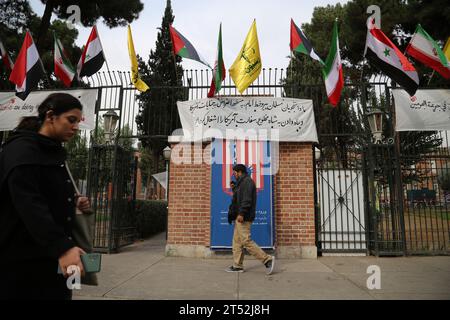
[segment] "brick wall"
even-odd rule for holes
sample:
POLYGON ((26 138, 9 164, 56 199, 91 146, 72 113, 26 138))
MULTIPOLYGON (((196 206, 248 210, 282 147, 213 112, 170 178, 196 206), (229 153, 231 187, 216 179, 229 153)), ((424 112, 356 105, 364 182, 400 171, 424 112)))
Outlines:
MULTIPOLYGON (((312 152, 312 147, 310 143, 280 143, 279 155, 280 155, 279 169, 274 179, 275 193, 275 216, 276 246, 294 248, 309 246, 315 246, 314 197, 313 163, 312 152)), ((210 150, 209 145, 204 145, 195 147, 191 145, 191 154, 189 159, 194 160, 195 164, 176 164, 172 161, 170 167, 168 245, 210 246, 210 197, 211 173, 210 166, 201 160, 202 153, 208 157, 209 162, 210 150)), ((177 145, 173 143, 172 150, 177 145)), ((177 156, 172 153, 172 159, 177 156)))
POLYGON ((280 157, 279 170, 274 180, 275 186, 275 222, 277 246, 315 246, 314 197, 313 163, 312 152, 312 147, 310 143, 280 143, 280 157))
MULTIPOLYGON (((210 148, 208 144, 198 145, 190 144, 191 154, 190 158, 192 164, 174 164, 180 157, 172 151, 172 160, 170 165, 169 190, 168 244, 176 244, 209 246, 210 242, 210 183, 211 174, 210 166, 205 163, 202 159, 202 153, 208 155, 207 161, 209 162, 209 152, 210 148)), ((183 148, 189 151, 189 144, 184 144, 183 148)), ((170 147, 176 151, 175 144, 170 147)))

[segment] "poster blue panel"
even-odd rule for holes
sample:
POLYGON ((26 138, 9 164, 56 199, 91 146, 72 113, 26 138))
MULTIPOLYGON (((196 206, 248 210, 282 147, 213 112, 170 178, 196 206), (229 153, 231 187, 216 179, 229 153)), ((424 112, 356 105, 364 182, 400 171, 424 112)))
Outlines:
POLYGON ((240 163, 245 164, 249 173, 256 185, 257 191, 257 198, 256 215, 255 220, 252 225, 251 234, 253 240, 262 248, 273 248, 274 244, 273 194, 273 190, 271 160, 271 143, 268 141, 242 141, 214 139, 212 143, 211 154, 212 158, 211 177, 211 249, 232 248, 233 226, 229 224, 227 219, 228 209, 232 199, 232 192, 230 186, 230 181, 234 180, 232 168, 235 164, 240 163))

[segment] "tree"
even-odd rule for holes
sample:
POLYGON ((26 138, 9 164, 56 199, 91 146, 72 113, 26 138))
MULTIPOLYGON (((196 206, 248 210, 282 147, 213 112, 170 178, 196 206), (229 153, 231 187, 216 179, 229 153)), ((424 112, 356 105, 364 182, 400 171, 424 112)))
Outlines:
POLYGON ((72 13, 67 13, 67 8, 72 5, 76 5, 79 6, 81 13, 81 23, 85 26, 91 26, 95 24, 98 19, 102 17, 106 25, 111 28, 119 26, 123 26, 135 20, 139 17, 139 13, 143 10, 143 5, 140 0, 130 0, 126 1, 118 0, 110 0, 106 1, 98 0, 74 0, 70 1, 60 0, 40 0, 45 6, 45 10, 37 34, 37 45, 39 50, 43 39, 47 33, 50 25, 50 21, 52 13, 56 14, 59 19, 68 19, 72 13))
MULTIPOLYGON (((363 56, 367 32, 366 23, 368 16, 366 12, 368 5, 375 4, 381 8, 381 26, 386 35, 397 43, 401 51, 405 49, 419 21, 425 29, 430 31, 437 41, 443 43, 447 36, 446 30, 442 30, 442 25, 446 25, 448 6, 442 1, 433 1, 432 5, 423 1, 379 0, 352 0, 343 5, 338 4, 314 8, 311 23, 302 24, 302 28, 312 44, 317 54, 324 60, 327 55, 330 43, 330 31, 335 18, 339 20, 339 29, 340 51, 344 66, 345 85, 340 104, 336 110, 326 103, 320 64, 305 55, 294 53, 289 65, 286 79, 282 82, 287 96, 312 99, 315 103, 316 121, 320 134, 320 144, 325 157, 333 155, 341 159, 342 165, 349 165, 346 156, 353 143, 360 147, 370 142, 371 133, 367 122, 358 106, 362 100, 361 81, 368 83, 373 76, 381 73, 364 62, 363 56), (364 66, 363 79, 361 71, 364 66), (353 137, 351 133, 359 133, 353 137)), ((409 132, 400 134, 402 154, 427 154, 441 144, 434 132, 409 132)), ((388 114, 389 109, 382 95, 376 95, 373 87, 367 86, 367 108, 376 107, 382 108, 388 114)), ((433 71, 420 63, 415 63, 423 84, 427 83, 433 71)), ((429 85, 445 85, 445 80, 436 74, 429 85)), ((392 118, 386 124, 386 136, 393 136, 392 125, 392 118)), ((419 161, 414 156, 404 163, 404 168, 419 161)))
MULTIPOLYGON (((286 96, 290 97, 312 99, 314 103, 315 113, 318 130, 322 135, 319 137, 323 158, 328 161, 338 163, 345 168, 352 165, 349 160, 349 150, 354 147, 357 137, 353 134, 361 132, 361 127, 353 107, 353 103, 357 96, 357 89, 348 87, 344 88, 339 106, 334 109, 328 102, 323 82, 322 67, 320 63, 303 54, 293 53, 287 72, 287 77, 283 81, 286 96)), ((339 4, 315 8, 311 22, 302 24, 302 28, 318 55, 325 61, 331 42, 330 30, 332 29, 335 20, 337 17, 340 25, 344 23, 345 10, 346 6, 339 4)), ((347 76, 347 71, 345 67, 343 76, 347 76)), ((339 37, 341 38, 341 31, 339 37)))
POLYGON ((88 150, 87 141, 86 137, 82 137, 80 132, 69 141, 65 145, 68 156, 68 163, 72 174, 75 181, 82 180, 86 179, 87 168, 88 150))
POLYGON ((182 87, 182 74, 183 70, 180 64, 181 58, 173 55, 169 29, 169 25, 173 24, 174 18, 170 0, 167 0, 167 3, 162 23, 157 36, 156 49, 151 50, 147 64, 139 57, 139 68, 142 80, 148 84, 150 88, 147 92, 139 94, 137 98, 139 102, 139 113, 136 118, 139 135, 144 136, 140 140, 144 148, 150 148, 154 161, 154 168, 158 167, 157 163, 162 151, 167 144, 166 138, 176 129, 180 126, 176 101, 184 99, 185 93, 182 87))
POLYGON ((160 154, 157 162, 154 160, 154 156, 149 148, 143 148, 142 145, 139 151, 141 155, 139 163, 139 168, 141 171, 142 183, 146 186, 147 190, 150 189, 151 177, 153 174, 165 171, 166 170, 163 157, 160 154), (157 167, 154 166, 157 165, 157 167))
MULTIPOLYGON (((448 1, 440 0, 425 1, 421 0, 353 0, 346 3, 345 22, 341 27, 342 41, 346 44, 342 54, 349 62, 354 70, 355 77, 351 79, 358 80, 357 76, 360 72, 363 60, 363 55, 367 30, 366 23, 368 16, 366 12, 368 6, 374 4, 379 6, 381 10, 381 26, 383 31, 399 48, 403 53, 410 40, 419 22, 426 31, 442 46, 447 39, 448 35, 448 29, 441 27, 448 25, 448 17, 450 14, 450 9, 448 5, 448 1)), ((420 82, 422 85, 427 84, 432 73, 431 69, 416 61, 414 64, 420 76, 420 82)), ((366 63, 364 66, 364 71, 365 79, 368 80, 373 75, 380 72, 366 63)), ((440 85, 445 84, 445 79, 439 76, 434 76, 429 85, 440 85)))
MULTIPOLYGON (((21 48, 27 28, 34 37, 41 23, 41 19, 33 12, 27 1, 18 1, 6 0, 0 4, 0 36, 12 59, 15 60, 21 48)), ((55 32, 62 43, 69 57, 74 65, 81 55, 81 49, 75 45, 75 41, 78 36, 78 31, 75 29, 70 29, 64 21, 58 20, 54 20, 49 29, 51 32, 45 34, 41 42, 41 50, 40 57, 43 63, 44 68, 47 74, 44 78, 40 86, 44 88, 60 88, 64 85, 53 76, 54 68, 53 56, 54 46, 53 32, 55 32)), ((9 70, 5 70, 2 65, 0 68, 0 88, 11 90, 15 87, 9 81, 9 70)))
POLYGON ((129 138, 127 137, 133 136, 132 131, 128 123, 121 129, 121 136, 125 137, 127 138, 121 139, 119 137, 118 144, 118 145, 122 147, 125 150, 130 151, 134 151, 134 147, 133 146, 135 139, 129 138))

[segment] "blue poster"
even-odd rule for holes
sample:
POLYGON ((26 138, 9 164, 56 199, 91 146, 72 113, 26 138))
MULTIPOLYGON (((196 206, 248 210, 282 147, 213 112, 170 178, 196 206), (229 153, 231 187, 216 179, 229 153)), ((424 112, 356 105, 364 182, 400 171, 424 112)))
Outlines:
POLYGON ((233 226, 229 224, 227 219, 229 206, 232 200, 232 192, 230 186, 231 180, 234 180, 232 168, 237 163, 246 164, 248 172, 251 176, 256 185, 257 191, 257 197, 256 216, 252 225, 251 234, 253 240, 262 248, 274 248, 273 190, 271 160, 271 143, 268 141, 252 141, 228 140, 214 139, 212 143, 211 153, 212 157, 211 178, 211 248, 214 249, 232 248, 233 226))

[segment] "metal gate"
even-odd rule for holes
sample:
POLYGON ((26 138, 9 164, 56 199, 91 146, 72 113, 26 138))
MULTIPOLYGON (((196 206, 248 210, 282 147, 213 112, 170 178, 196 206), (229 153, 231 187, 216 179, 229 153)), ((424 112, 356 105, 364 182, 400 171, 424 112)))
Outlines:
POLYGON ((133 243, 136 236, 135 198, 136 183, 137 161, 132 152, 119 146, 109 145, 94 145, 91 150, 91 156, 89 168, 89 175, 87 193, 91 200, 94 213, 95 211, 94 249, 99 252, 116 252, 123 246, 133 243))
POLYGON ((364 196, 363 171, 359 170, 337 169, 320 169, 317 173, 317 187, 319 191, 320 211, 318 230, 320 244, 322 252, 366 252, 366 219, 364 210, 365 202, 364 196))

